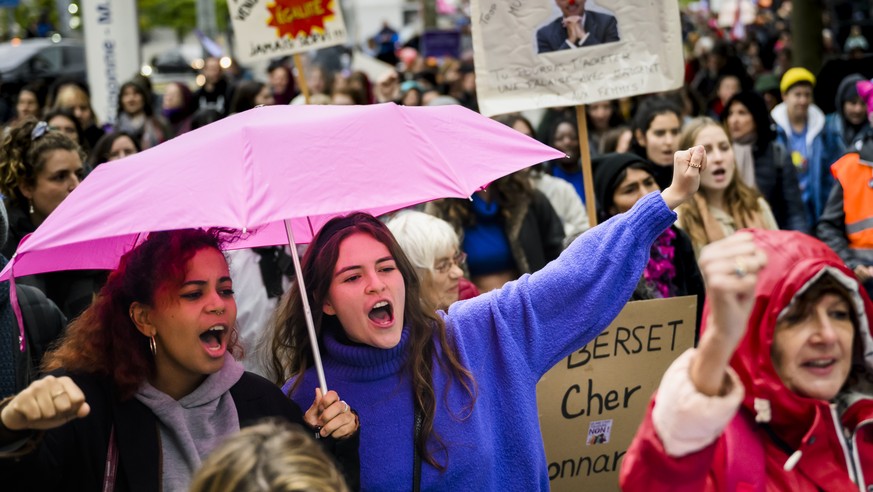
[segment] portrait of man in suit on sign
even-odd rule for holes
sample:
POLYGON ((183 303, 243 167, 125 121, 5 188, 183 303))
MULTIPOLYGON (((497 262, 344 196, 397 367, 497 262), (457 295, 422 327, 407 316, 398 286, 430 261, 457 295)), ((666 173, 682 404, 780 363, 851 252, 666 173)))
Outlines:
POLYGON ((611 14, 586 10, 586 0, 554 0, 563 15, 537 30, 536 37, 538 54, 570 49, 574 49, 620 41, 616 18, 611 14))

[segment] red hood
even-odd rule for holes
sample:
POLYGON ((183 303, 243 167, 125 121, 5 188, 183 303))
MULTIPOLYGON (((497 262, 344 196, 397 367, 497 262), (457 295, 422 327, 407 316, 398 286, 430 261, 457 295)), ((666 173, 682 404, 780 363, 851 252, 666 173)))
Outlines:
MULTIPOLYGON (((826 271, 852 285, 852 290, 860 295, 855 298, 863 333, 860 337, 865 354, 873 353, 873 342, 870 337, 870 323, 865 313, 873 313, 873 305, 863 288, 859 289, 855 276, 835 253, 819 240, 799 232, 782 231, 747 230, 754 236, 757 245, 767 254, 768 264, 760 273, 755 295, 755 302, 750 317, 747 332, 731 360, 731 365, 747 388, 743 405, 761 420, 766 421, 764 414, 758 415, 755 403, 757 398, 759 408, 768 406, 762 400, 769 402, 771 427, 791 446, 798 447, 817 417, 827 419, 828 403, 799 396, 784 386, 771 361, 771 345, 778 316, 789 304, 799 290, 826 271)), ((704 309, 702 330, 705 330, 709 308, 708 303, 704 309)), ((868 355, 867 369, 872 373, 870 359, 868 355)))

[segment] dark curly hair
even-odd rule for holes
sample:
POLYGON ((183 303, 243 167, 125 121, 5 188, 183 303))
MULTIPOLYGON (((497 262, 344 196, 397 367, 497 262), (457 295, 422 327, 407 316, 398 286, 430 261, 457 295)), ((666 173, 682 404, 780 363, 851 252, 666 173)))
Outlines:
POLYGON ((46 129, 45 133, 36 138, 33 137, 33 131, 40 122, 36 118, 30 117, 11 127, 8 133, 3 139, 0 145, 0 190, 10 204, 24 208, 28 201, 19 189, 19 185, 35 186, 37 177, 44 168, 48 154, 55 150, 65 150, 77 153, 83 161, 85 157, 79 145, 63 134, 46 129))

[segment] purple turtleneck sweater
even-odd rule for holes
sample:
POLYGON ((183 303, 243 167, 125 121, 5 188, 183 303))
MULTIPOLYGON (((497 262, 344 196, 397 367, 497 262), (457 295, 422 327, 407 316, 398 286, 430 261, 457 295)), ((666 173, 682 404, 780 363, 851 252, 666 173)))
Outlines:
MULTIPOLYGON (((456 380, 446 386, 447 375, 438 364, 434 363, 434 385, 438 399, 434 428, 448 448, 448 455, 436 453, 437 460, 448 466, 443 473, 423 461, 421 491, 549 490, 549 482, 537 411, 536 385, 542 375, 563 358, 589 342, 611 323, 630 297, 646 265, 653 241, 676 219, 657 192, 642 198, 628 213, 618 215, 581 235, 554 261, 541 270, 506 284, 503 288, 451 306, 448 313, 442 313, 450 342, 456 345, 461 363, 471 371, 478 385, 478 396, 471 414, 462 419, 470 399, 456 380)), ((345 343, 326 330, 322 337, 322 356, 329 389, 334 390, 360 414, 360 434, 361 483, 364 491, 409 491, 412 485, 414 412, 410 377, 402 370, 410 340, 407 326, 398 345, 390 350, 345 343)), ((307 372, 292 398, 305 409, 310 405, 317 380, 314 369, 307 372)), ((290 390, 290 380, 283 389, 290 390)))

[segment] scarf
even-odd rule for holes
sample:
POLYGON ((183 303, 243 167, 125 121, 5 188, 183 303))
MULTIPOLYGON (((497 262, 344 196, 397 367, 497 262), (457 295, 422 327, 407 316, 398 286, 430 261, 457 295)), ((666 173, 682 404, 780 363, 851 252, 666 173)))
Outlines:
POLYGON ((757 190, 755 176, 755 163, 753 153, 753 145, 756 139, 756 135, 751 131, 748 135, 735 139, 733 143, 733 148, 735 156, 736 170, 743 182, 745 184, 757 190))
POLYGON ((140 113, 134 117, 126 113, 122 112, 118 116, 118 130, 134 135, 140 136, 143 133, 146 122, 146 117, 145 113, 140 113))
POLYGON ((728 233, 725 229, 725 226, 712 215, 708 203, 701 193, 696 193, 693 197, 700 214, 706 239, 704 245, 714 242, 723 238, 737 230, 745 228, 767 228, 759 211, 746 210, 737 217, 729 214, 733 222, 733 230, 728 233))
POLYGON ((177 400, 151 386, 145 381, 134 397, 153 412, 159 423, 162 454, 162 489, 168 491, 187 490, 194 472, 200 467, 202 460, 229 435, 240 431, 239 420, 235 405, 228 390, 239 381, 244 371, 243 367, 226 352, 224 364, 219 371, 208 376, 193 392, 177 400))
POLYGON ((675 295, 672 281, 676 274, 676 269, 673 261, 675 249, 672 243, 676 236, 675 231, 670 227, 665 230, 655 241, 652 246, 650 252, 650 258, 643 273, 643 277, 648 285, 659 294, 661 298, 667 298, 675 295))

